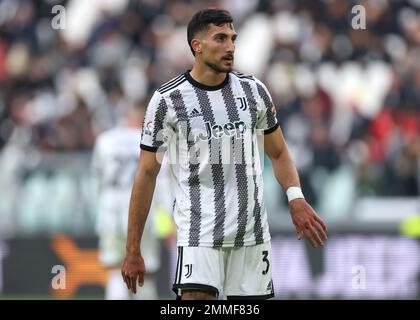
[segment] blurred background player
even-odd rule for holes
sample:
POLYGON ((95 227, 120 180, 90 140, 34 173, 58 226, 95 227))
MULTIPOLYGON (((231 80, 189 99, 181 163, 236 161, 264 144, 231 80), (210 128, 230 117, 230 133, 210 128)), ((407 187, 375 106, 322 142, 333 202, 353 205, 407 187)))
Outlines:
POLYGON ((145 260, 148 270, 142 290, 134 295, 128 291, 121 277, 120 265, 125 252, 126 231, 128 220, 128 209, 132 183, 139 155, 139 144, 141 133, 140 125, 143 121, 144 109, 132 106, 127 109, 120 125, 101 133, 97 138, 94 149, 92 166, 99 185, 99 191, 97 225, 97 231, 99 238, 99 261, 109 269, 107 286, 105 292, 105 299, 110 300, 140 299, 145 300, 158 299, 155 275, 160 266, 160 242, 157 225, 159 216, 167 214, 170 208, 165 185, 165 169, 161 174, 157 184, 162 192, 156 193, 152 206, 151 219, 146 225, 142 245, 145 260))
POLYGON ((233 72, 235 42, 237 37, 230 12, 222 9, 211 8, 195 12, 187 27, 188 43, 195 58, 193 68, 161 86, 154 94, 147 108, 145 119, 145 124, 153 123, 154 130, 143 132, 140 147, 142 151, 131 195, 126 253, 122 267, 122 274, 129 289, 136 293, 137 282, 142 283, 144 275, 147 271, 142 258, 142 250, 139 245, 154 193, 155 181, 160 169, 159 154, 168 150, 168 155, 172 160, 180 153, 180 160, 171 167, 170 184, 175 191, 174 216, 177 227, 177 243, 179 251, 178 275, 174 281, 173 289, 179 298, 190 300, 217 299, 222 291, 230 299, 267 299, 274 296, 271 274, 271 238, 268 228, 267 213, 263 199, 263 184, 258 152, 257 135, 262 130, 264 135, 263 149, 271 161, 276 179, 287 194, 291 216, 298 238, 307 237, 314 247, 324 244, 327 238, 327 227, 322 219, 305 200, 301 190, 299 177, 278 124, 272 99, 264 84, 254 77, 233 72), (183 158, 184 149, 191 153, 183 158))

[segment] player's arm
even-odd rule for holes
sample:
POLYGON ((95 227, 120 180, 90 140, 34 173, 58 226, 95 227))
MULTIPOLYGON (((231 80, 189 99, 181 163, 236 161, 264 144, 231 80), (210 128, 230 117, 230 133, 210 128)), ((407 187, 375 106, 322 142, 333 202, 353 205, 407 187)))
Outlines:
POLYGON ((140 243, 144 228, 151 204, 155 187, 156 179, 160 169, 160 163, 157 159, 157 153, 143 150, 140 155, 138 166, 136 173, 131 195, 129 210, 128 231, 126 247, 126 255, 121 270, 123 278, 128 288, 134 293, 136 293, 136 284, 138 276, 139 285, 142 286, 144 281, 145 268, 140 249, 140 243))
MULTIPOLYGON (((297 170, 292 160, 280 127, 278 127, 272 132, 264 135, 264 147, 265 151, 272 163, 273 169, 277 180, 286 192, 290 187, 300 187, 300 182, 297 170)), ((322 245, 327 238, 327 229, 325 223, 307 202, 304 198, 298 198, 289 202, 289 206, 293 223, 295 225, 298 239, 300 240, 303 234, 308 238, 312 246, 322 245)))

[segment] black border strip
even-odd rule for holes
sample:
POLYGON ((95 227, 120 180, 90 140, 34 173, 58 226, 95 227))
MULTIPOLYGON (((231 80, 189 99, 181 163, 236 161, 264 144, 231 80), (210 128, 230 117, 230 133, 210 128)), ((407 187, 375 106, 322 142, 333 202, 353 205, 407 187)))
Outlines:
POLYGON ((180 253, 179 251, 180 259, 180 266, 179 270, 178 281, 175 283, 180 284, 182 275, 183 258, 183 247, 180 247, 180 253))
POLYGON ((226 76, 223 82, 218 85, 214 86, 211 86, 205 85, 193 79, 189 72, 192 70, 189 70, 184 74, 187 80, 194 86, 199 88, 203 90, 210 91, 214 91, 218 90, 222 88, 229 83, 229 78, 230 80, 229 73, 226 73, 226 76))
POLYGON ((279 125, 277 122, 274 126, 268 129, 264 130, 264 135, 269 134, 275 131, 279 126, 279 125))
POLYGON ((217 299, 219 295, 219 290, 216 288, 212 286, 208 285, 193 283, 186 283, 184 284, 174 284, 172 289, 178 296, 178 289, 181 289, 181 293, 184 290, 198 290, 208 292, 211 294, 215 295, 217 299))
POLYGON ((155 152, 155 154, 158 150, 158 148, 157 147, 153 147, 142 144, 141 143, 140 147, 143 151, 144 150, 151 152, 155 152))
POLYGON ((171 86, 160 91, 158 92, 162 94, 163 94, 176 88, 186 81, 188 81, 184 78, 183 78, 176 83, 171 86))
POLYGON ((265 295, 247 296, 227 296, 227 300, 266 300, 274 297, 274 293, 272 293, 265 295))
POLYGON ((179 269, 180 255, 180 248, 182 247, 178 247, 177 265, 176 266, 175 276, 174 283, 178 282, 177 281, 179 269))
POLYGON ((172 85, 179 80, 185 75, 181 74, 176 77, 160 86, 157 91, 164 89, 172 85))

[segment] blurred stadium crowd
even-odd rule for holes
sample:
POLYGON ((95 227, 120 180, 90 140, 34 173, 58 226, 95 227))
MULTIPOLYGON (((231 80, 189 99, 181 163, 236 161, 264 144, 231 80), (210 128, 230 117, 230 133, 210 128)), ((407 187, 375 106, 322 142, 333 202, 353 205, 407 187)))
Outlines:
MULTIPOLYGON (((356 1, 324 0, 222 0, 216 1, 166 0, 55 0, 0 0, 0 190, 20 201, 26 213, 35 207, 25 203, 22 187, 13 188, 11 182, 27 187, 26 192, 34 197, 31 180, 39 166, 43 155, 67 155, 90 151, 98 134, 118 123, 122 111, 129 104, 145 106, 154 90, 161 84, 190 68, 193 60, 186 39, 186 24, 196 10, 211 6, 223 7, 231 11, 239 35, 236 48, 236 70, 256 76, 267 84, 276 104, 277 115, 301 175, 304 192, 310 202, 324 210, 349 210, 354 198, 365 195, 386 196, 419 196, 420 138, 420 0, 378 0, 356 1), (366 11, 366 29, 352 29, 353 5, 363 5, 366 11), (64 29, 53 29, 52 21, 57 14, 51 12, 55 4, 65 7, 64 29)), ((60 188, 55 185, 50 190, 57 192, 53 198, 59 198, 60 188)), ((0 210, 4 215, 11 210, 3 203, 0 210)), ((69 159, 65 156, 52 161, 60 164, 69 159)))

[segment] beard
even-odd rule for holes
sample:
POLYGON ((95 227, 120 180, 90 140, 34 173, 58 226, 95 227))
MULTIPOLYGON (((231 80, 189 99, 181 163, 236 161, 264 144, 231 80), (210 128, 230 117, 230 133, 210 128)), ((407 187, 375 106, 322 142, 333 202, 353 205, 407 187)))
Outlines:
POLYGON ((223 65, 222 63, 218 64, 213 63, 208 61, 204 61, 205 64, 212 69, 218 73, 227 73, 232 71, 233 69, 233 61, 232 59, 232 64, 229 66, 223 65))

